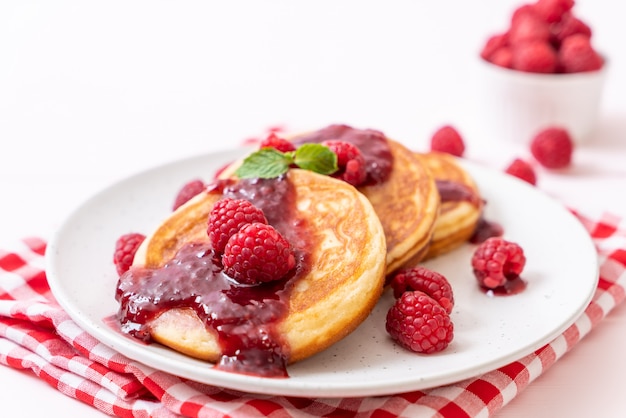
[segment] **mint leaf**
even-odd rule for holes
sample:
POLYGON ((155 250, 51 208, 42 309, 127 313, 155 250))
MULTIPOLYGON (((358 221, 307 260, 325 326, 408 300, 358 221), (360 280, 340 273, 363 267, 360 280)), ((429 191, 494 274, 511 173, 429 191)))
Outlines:
POLYGON ((337 155, 326 146, 314 143, 305 143, 295 150, 294 162, 298 167, 321 174, 328 175, 338 171, 337 155))
POLYGON ((297 167, 325 175, 331 174, 338 170, 337 155, 326 146, 319 144, 308 143, 302 145, 295 151, 282 153, 274 148, 267 147, 254 152, 244 159, 242 165, 236 170, 235 174, 240 178, 275 178, 287 172, 290 167, 295 164, 297 167))
POLYGON ((240 178, 274 178, 288 171, 289 167, 293 162, 293 155, 289 153, 283 153, 273 148, 263 148, 247 156, 240 167, 236 170, 235 174, 240 178))

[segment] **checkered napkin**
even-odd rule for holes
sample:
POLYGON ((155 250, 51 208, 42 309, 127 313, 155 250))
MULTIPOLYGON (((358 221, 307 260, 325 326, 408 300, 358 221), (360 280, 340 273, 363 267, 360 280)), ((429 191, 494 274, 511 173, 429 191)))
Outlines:
POLYGON ((131 360, 112 350, 81 330, 57 304, 48 286, 44 269, 44 254, 47 243, 40 239, 25 239, 10 250, 0 250, 0 363, 18 369, 28 369, 62 393, 93 406, 106 414, 123 417, 148 416, 232 417, 239 416, 278 417, 290 416, 307 417, 368 417, 419 416, 488 417, 505 405, 574 346, 602 320, 613 308, 624 300, 626 284, 626 223, 617 217, 605 214, 594 220, 577 214, 594 240, 599 255, 600 280, 594 297, 582 316, 561 335, 545 346, 521 359, 484 375, 446 386, 388 396, 338 399, 322 398, 312 399, 295 397, 256 395, 214 387, 180 378, 151 368, 131 360))

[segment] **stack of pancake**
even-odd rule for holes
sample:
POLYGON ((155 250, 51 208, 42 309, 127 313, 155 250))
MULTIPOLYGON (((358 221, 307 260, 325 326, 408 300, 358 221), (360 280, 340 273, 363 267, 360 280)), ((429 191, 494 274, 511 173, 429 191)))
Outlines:
MULTIPOLYGON (((300 169, 290 169, 286 176, 294 191, 296 212, 310 239, 307 243, 307 269, 297 277, 291 287, 286 314, 278 326, 290 363, 304 359, 324 349, 352 332, 370 313, 383 291, 386 279, 399 269, 417 264, 422 260, 448 252, 468 239, 479 219, 482 206, 477 187, 467 172, 450 155, 435 153, 414 153, 398 142, 387 139, 393 160, 392 169, 385 181, 356 188, 340 180, 300 169), (473 193, 473 199, 465 196, 457 200, 459 190, 473 193), (440 190, 454 190, 456 194, 440 190)), ((206 230, 208 214, 215 203, 223 197, 218 189, 198 195, 175 211, 148 236, 135 256, 133 268, 159 268, 169 261, 180 248, 189 242, 208 242, 206 230)), ((193 310, 175 307, 164 311, 147 325, 153 340, 192 357, 217 362, 222 354, 215 332, 205 325, 193 310)), ((236 162, 219 176, 235 182, 234 169, 241 162, 236 162)))
POLYGON ((432 258, 450 252, 471 238, 481 218, 484 204, 477 186, 473 178, 459 163, 456 158, 449 154, 433 151, 428 153, 416 154, 428 169, 434 178, 439 193, 440 205, 439 212, 434 225, 434 231, 425 258, 432 258))

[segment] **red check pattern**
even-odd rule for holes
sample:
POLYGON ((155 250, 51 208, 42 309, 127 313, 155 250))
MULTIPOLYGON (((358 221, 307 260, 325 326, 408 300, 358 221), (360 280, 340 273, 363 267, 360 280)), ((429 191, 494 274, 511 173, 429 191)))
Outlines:
POLYGON ((313 417, 385 417, 406 416, 487 417, 499 410, 583 339, 611 310, 626 299, 626 229, 622 220, 609 214, 593 219, 577 214, 595 242, 599 257, 600 279, 596 293, 582 316, 561 335, 545 346, 519 360, 480 376, 446 386, 388 396, 339 399, 313 399, 278 396, 255 395, 209 386, 170 375, 132 361, 107 347, 80 329, 56 303, 47 284, 44 269, 45 241, 36 238, 23 240, 9 251, 0 249, 0 363, 13 368, 29 370, 62 393, 93 406, 108 415, 124 417, 150 416, 157 417, 187 416, 192 417, 282 417, 286 416, 313 417))

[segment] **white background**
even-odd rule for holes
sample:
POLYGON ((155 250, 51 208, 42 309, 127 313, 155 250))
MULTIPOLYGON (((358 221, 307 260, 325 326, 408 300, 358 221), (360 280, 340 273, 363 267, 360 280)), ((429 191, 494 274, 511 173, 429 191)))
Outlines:
MULTIPOLYGON (((33 235, 49 238, 72 208, 100 189, 137 171, 179 158, 239 145, 245 138, 262 136, 270 126, 283 126, 289 130, 314 129, 335 121, 379 129, 416 150, 426 150, 430 134, 443 123, 455 124, 467 140, 467 157, 501 169, 515 156, 527 156, 527 147, 484 135, 489 118, 478 104, 484 91, 477 74, 477 54, 487 36, 505 28, 513 8, 521 3, 513 0, 377 1, 320 1, 314 2, 266 1, 33 1, 3 0, 0 4, 0 244, 5 249, 17 238, 33 235)), ((609 58, 609 70, 597 129, 586 145, 577 148, 573 167, 565 172, 549 173, 541 169, 539 187, 570 205, 593 214, 605 209, 626 217, 624 194, 626 183, 626 67, 624 5, 606 0, 579 0, 574 11, 594 29, 594 45, 609 58)), ((622 305, 568 355, 500 412, 499 417, 553 416, 619 416, 626 408, 626 398, 622 395, 626 373, 626 308, 622 305)), ((3 416, 36 416, 58 411, 64 415, 103 416, 99 412, 64 396, 27 374, 0 366, 1 408, 3 416)))

